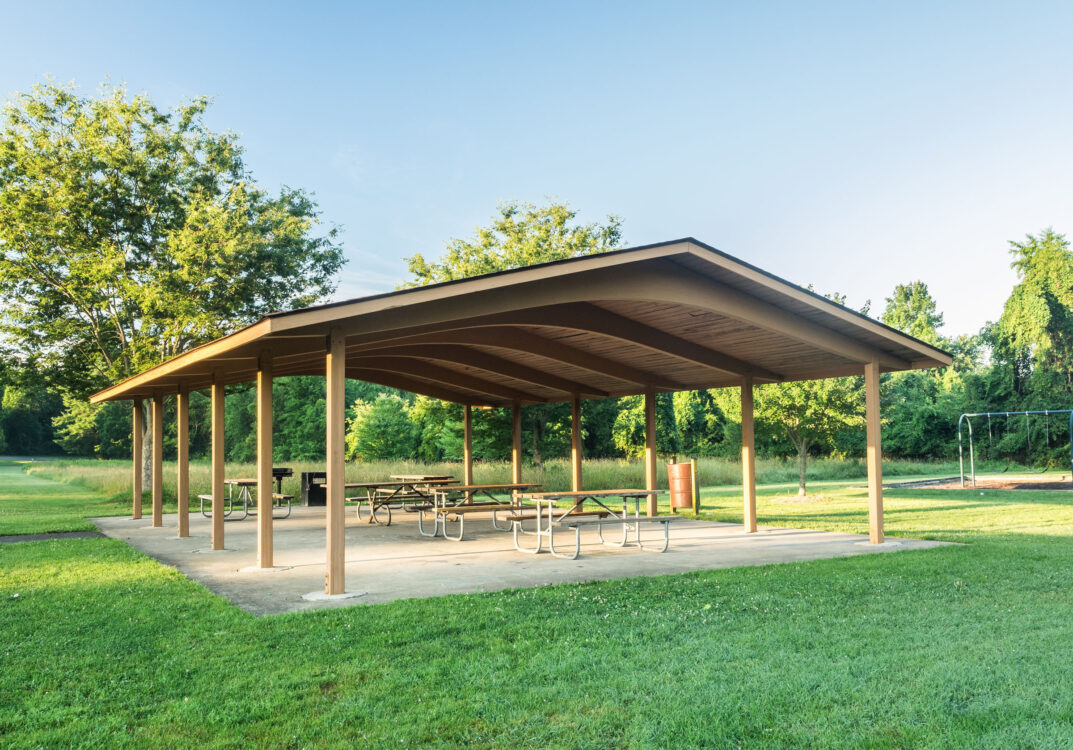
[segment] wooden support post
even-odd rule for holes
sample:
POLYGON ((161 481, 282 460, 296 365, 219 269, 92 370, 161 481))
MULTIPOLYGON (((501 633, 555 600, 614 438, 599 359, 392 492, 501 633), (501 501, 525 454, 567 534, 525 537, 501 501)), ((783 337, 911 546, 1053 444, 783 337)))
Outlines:
POLYGON ((326 502, 327 560, 325 592, 329 595, 345 594, 345 456, 344 452, 345 436, 345 338, 338 330, 332 330, 328 337, 326 360, 326 419, 327 497, 326 502))
POLYGON ((224 439, 225 421, 225 399, 224 384, 217 374, 211 387, 211 467, 212 521, 211 546, 213 550, 224 550, 224 509, 225 447, 224 439))
MULTIPOLYGON (((656 393, 650 389, 645 392, 644 400, 645 422, 645 489, 652 490, 657 489, 657 443, 656 420, 656 393)), ((658 497, 650 494, 647 498, 647 513, 651 516, 658 516, 658 497)))
POLYGON ((521 468, 522 458, 522 434, 521 407, 519 403, 515 402, 512 407, 512 483, 519 484, 522 482, 522 472, 521 468))
POLYGON ((177 536, 181 538, 189 537, 189 388, 183 384, 178 391, 176 402, 177 475, 176 482, 178 522, 177 536))
POLYGON ((882 480, 881 416, 880 405, 880 383, 879 362, 874 358, 865 368, 867 462, 869 505, 869 541, 873 544, 880 544, 884 542, 882 480))
POLYGON ((256 383, 256 432, 257 450, 256 455, 257 469, 256 473, 257 485, 257 563, 260 568, 273 568, 273 521, 272 517, 273 499, 273 385, 272 354, 265 350, 260 357, 256 383))
POLYGON ((571 403, 571 485, 573 493, 581 491, 583 486, 582 477, 582 455, 581 404, 579 395, 574 394, 571 403))
POLYGON ((133 469, 132 480, 132 492, 133 496, 132 513, 132 519, 142 519, 143 471, 143 452, 144 416, 142 402, 139 398, 133 401, 132 446, 133 469))
POLYGON ((753 395, 753 378, 745 377, 741 386, 742 440, 741 454, 744 508, 744 528, 747 533, 755 533, 757 529, 755 466, 754 403, 753 395))
MULTIPOLYGON (((463 421, 464 433, 463 456, 463 485, 469 485, 473 484, 473 465, 472 442, 472 406, 467 403, 464 407, 464 417, 463 421)), ((467 497, 466 502, 472 502, 472 495, 467 492, 467 497)))
POLYGON ((163 478, 162 474, 163 442, 163 414, 164 406, 162 394, 158 393, 154 395, 152 405, 152 527, 162 527, 162 492, 163 478))

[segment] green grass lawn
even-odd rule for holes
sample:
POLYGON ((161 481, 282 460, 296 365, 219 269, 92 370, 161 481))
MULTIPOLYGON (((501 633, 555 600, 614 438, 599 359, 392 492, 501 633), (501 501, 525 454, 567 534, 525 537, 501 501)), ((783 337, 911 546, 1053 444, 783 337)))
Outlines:
MULTIPOLYGON (((887 494, 887 533, 953 540, 964 544, 925 551, 410 601, 256 619, 119 541, 104 539, 57 540, 0 546, 0 746, 520 747, 1070 747, 1073 743, 1073 655, 1069 646, 1073 611, 1073 503, 1064 493, 899 491, 887 494)), ((790 486, 761 487, 760 523, 863 532, 867 507, 860 481, 818 484, 813 489, 832 499, 814 503, 773 502, 790 486)), ((40 503, 52 514, 65 503, 73 516, 97 514, 102 500, 6 467, 0 477, 5 518, 29 518, 40 503)), ((730 488, 706 491, 704 501, 715 518, 740 521, 740 497, 730 488)))
POLYGON ((89 517, 125 514, 130 512, 131 504, 129 498, 108 497, 80 484, 59 483, 24 471, 31 464, 0 460, 0 535, 29 534, 65 531, 96 530, 95 526, 85 519, 89 517))

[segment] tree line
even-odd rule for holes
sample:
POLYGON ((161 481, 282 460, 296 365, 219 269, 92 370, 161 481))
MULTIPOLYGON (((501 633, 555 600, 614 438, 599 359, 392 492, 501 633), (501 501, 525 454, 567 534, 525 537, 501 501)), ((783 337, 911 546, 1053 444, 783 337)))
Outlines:
MULTIPOLYGON (((87 394, 258 319, 263 313, 323 301, 332 293, 343 256, 335 228, 323 229, 311 195, 288 187, 274 194, 255 185, 234 135, 212 133, 203 122, 208 100, 194 100, 169 113, 119 88, 91 98, 50 82, 16 97, 5 106, 0 138, 0 324, 3 336, 0 376, 0 452, 31 455, 56 453, 105 458, 130 456, 132 423, 129 403, 88 405, 87 394)), ((923 281, 895 285, 878 317, 886 324, 953 353, 953 367, 882 376, 884 452, 891 457, 947 459, 956 451, 956 421, 961 412, 1067 408, 1073 388, 1073 258, 1066 237, 1048 229, 1009 245, 1017 280, 998 320, 973 333, 945 337, 941 313, 923 281)), ((620 218, 582 224, 564 202, 502 203, 491 223, 467 238, 449 240, 440 259, 410 256, 408 287, 615 249, 623 244, 620 218)), ((862 456, 864 448, 862 377, 766 385, 756 388, 757 454, 797 457, 802 475, 809 456, 862 456)), ((347 450, 349 459, 458 460, 462 453, 462 406, 349 380, 347 450)), ((658 450, 664 456, 737 456, 741 446, 739 390, 728 388, 657 395, 658 450)), ((318 377, 277 378, 274 395, 276 461, 318 460, 324 457, 324 382, 318 377)), ((582 402, 584 452, 589 457, 634 458, 644 450, 643 398, 638 396, 582 402)), ((1066 423, 1000 418, 990 423, 982 456, 1026 464, 1053 465, 1069 453, 1066 423)), ((528 460, 537 463, 569 453, 570 405, 548 404, 523 408, 523 443, 528 460)), ((227 389, 226 438, 228 460, 245 461, 254 457, 254 394, 248 385, 227 389)), ((509 455, 511 422, 508 410, 477 410, 474 420, 474 453, 478 460, 504 459, 509 455)), ((208 455, 208 398, 195 392, 190 405, 191 456, 208 455)), ((174 429, 165 427, 164 450, 174 453, 174 429)))

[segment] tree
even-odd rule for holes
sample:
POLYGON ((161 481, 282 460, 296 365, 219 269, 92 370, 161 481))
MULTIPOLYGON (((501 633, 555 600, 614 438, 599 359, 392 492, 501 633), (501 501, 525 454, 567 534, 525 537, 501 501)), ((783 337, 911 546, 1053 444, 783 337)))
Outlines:
POLYGON ((346 438, 346 456, 348 460, 371 460, 409 458, 413 455, 416 445, 417 434, 415 426, 408 417, 406 400, 395 394, 381 393, 374 402, 359 400, 354 404, 353 418, 349 421, 346 438))
POLYGON ((1020 278, 1006 303, 999 324, 999 347, 1007 349, 1006 358, 1024 357, 1029 368, 1043 367, 1064 374, 1064 391, 1073 391, 1073 256, 1067 238, 1047 228, 1037 236, 1028 235, 1024 243, 1010 242, 1010 251, 1014 258, 1012 265, 1020 278))
MULTIPOLYGON (((137 373, 208 340, 224 335, 272 310, 307 305, 332 293, 343 258, 333 230, 318 235, 316 205, 305 192, 285 187, 273 196, 253 182, 235 135, 212 133, 203 120, 209 101, 201 97, 165 113, 145 97, 106 87, 98 98, 81 97, 73 87, 45 83, 17 96, 3 108, 0 150, 0 327, 48 384, 68 389, 76 396, 137 373)), ((146 473, 151 442, 146 418, 146 473)))
POLYGON ((755 403, 756 414, 759 419, 779 424, 797 451, 799 471, 799 496, 807 495, 806 482, 807 462, 810 449, 833 439, 837 432, 847 427, 864 424, 860 411, 862 399, 854 378, 830 378, 826 379, 764 385, 757 388, 755 403))
POLYGON ((459 279, 547 262, 603 252, 617 248, 621 242, 621 220, 614 216, 607 217, 606 223, 572 224, 578 214, 565 203, 550 202, 545 206, 515 201, 499 203, 499 215, 493 218, 491 226, 478 229, 471 239, 450 239, 446 245, 446 252, 438 261, 428 262, 420 253, 407 258, 408 268, 415 278, 402 286, 413 287, 459 279))
MULTIPOLYGON (((536 264, 608 251, 617 248, 622 242, 620 218, 609 215, 604 223, 576 224, 577 213, 565 203, 550 202, 543 206, 515 201, 499 203, 498 213, 488 227, 478 228, 472 238, 448 240, 445 254, 431 263, 418 253, 406 259, 413 277, 403 287, 416 287, 536 264)), ((563 435, 570 432, 562 427, 569 418, 569 408, 561 403, 526 407, 525 414, 532 439, 532 458, 538 466, 549 447, 561 448, 563 435)), ((456 432, 445 424, 429 422, 434 417, 447 418, 447 412, 421 407, 422 432, 420 453, 425 457, 442 450, 453 456, 450 439, 456 432)))
POLYGON ((886 298, 886 307, 882 317, 882 322, 921 340, 934 345, 940 345, 941 339, 938 330, 943 324, 943 315, 938 312, 936 303, 930 294, 927 285, 921 281, 915 281, 905 285, 899 283, 895 288, 891 297, 886 298))
MULTIPOLYGON (((770 384, 757 387, 754 407, 757 420, 779 425, 796 450, 799 468, 799 496, 806 496, 807 462, 810 450, 832 440, 838 432, 852 426, 863 424, 859 378, 829 378, 827 379, 770 384)), ((836 293, 825 295, 835 303, 845 305, 845 296, 836 293)))
POLYGON ((10 384, 5 387, 0 405, 0 429, 5 435, 6 450, 14 454, 34 456, 55 453, 57 448, 53 440, 52 420, 62 406, 61 397, 47 391, 42 383, 33 381, 29 378, 22 378, 19 384, 10 384))
MULTIPOLYGON (((616 448, 629 457, 644 457, 646 448, 645 421, 645 397, 637 395, 620 398, 621 407, 612 428, 612 439, 616 448)), ((682 448, 681 439, 676 425, 673 393, 656 393, 656 415, 657 455, 672 456, 680 452, 682 448)))
POLYGON ((682 451, 688 455, 716 455, 724 449, 726 418, 709 390, 696 391, 681 391, 673 394, 673 402, 675 421, 682 443, 682 451))

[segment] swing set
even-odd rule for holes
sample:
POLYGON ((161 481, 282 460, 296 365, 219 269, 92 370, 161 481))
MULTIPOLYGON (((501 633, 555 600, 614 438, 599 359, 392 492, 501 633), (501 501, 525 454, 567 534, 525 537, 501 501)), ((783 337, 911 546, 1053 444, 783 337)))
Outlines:
POLYGON ((1027 433, 1026 454, 1031 446, 1031 425, 1029 420, 1032 415, 1045 415, 1046 445, 1050 444, 1050 416, 1055 415, 1068 415, 1070 433, 1070 466, 1073 473, 1073 410, 1039 410, 1033 411, 965 413, 960 416, 958 423, 958 444, 961 488, 965 488, 965 476, 962 425, 967 425, 968 429, 971 484, 976 488, 972 418, 986 417, 988 421, 988 444, 990 449, 993 443, 992 417, 1005 417, 1005 423, 1006 435, 1009 436, 1009 417, 1014 416, 1024 416, 1027 433))

